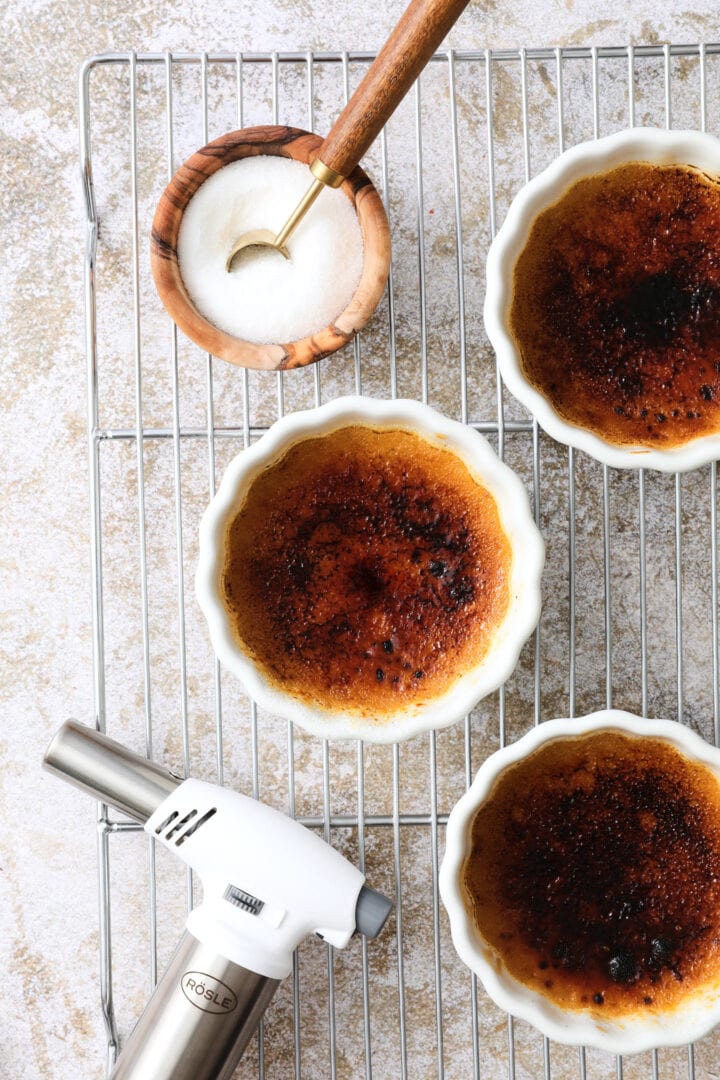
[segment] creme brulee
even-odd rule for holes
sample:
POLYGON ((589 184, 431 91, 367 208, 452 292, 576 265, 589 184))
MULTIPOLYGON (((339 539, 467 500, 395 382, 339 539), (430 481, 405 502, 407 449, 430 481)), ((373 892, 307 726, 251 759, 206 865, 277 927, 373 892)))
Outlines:
POLYGON ((663 739, 604 731, 552 740, 501 773, 472 822, 471 847, 463 865, 462 880, 467 906, 482 937, 496 952, 511 975, 563 1009, 583 1009, 612 1020, 647 1010, 667 1011, 698 990, 720 985, 720 781, 709 766, 689 759, 663 739))
POLYGON ((688 166, 664 166, 635 161, 574 182, 556 203, 538 214, 514 270, 510 325, 525 375, 563 419, 620 446, 672 448, 720 430, 720 181, 688 166))
POLYGON ((238 642, 274 685, 314 706, 383 721, 407 705, 436 699, 485 656, 508 609, 512 554, 493 496, 476 480, 458 455, 411 432, 352 424, 330 433, 300 440, 252 481, 243 503, 227 530, 222 592, 238 642))

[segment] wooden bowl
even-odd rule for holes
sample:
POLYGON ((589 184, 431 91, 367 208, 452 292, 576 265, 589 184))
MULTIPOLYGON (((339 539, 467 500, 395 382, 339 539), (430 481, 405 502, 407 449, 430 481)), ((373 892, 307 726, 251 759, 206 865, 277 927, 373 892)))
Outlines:
MULTIPOLYGON (((380 196, 363 170, 357 166, 341 186, 357 212, 364 245, 362 275, 350 303, 331 325, 313 335, 290 343, 254 344, 235 337, 219 329, 200 314, 187 293, 180 271, 177 252, 177 240, 183 213, 189 201, 204 181, 225 165, 245 157, 272 155, 290 158, 310 165, 323 141, 319 136, 299 129, 281 126, 260 126, 227 133, 197 151, 176 172, 160 199, 153 222, 151 244, 151 269, 161 301, 172 318, 191 340, 216 357, 247 368, 273 370, 300 367, 319 360, 344 346, 372 315, 383 293, 390 267, 390 234, 388 221, 380 196)), ((313 177, 308 170, 308 187, 313 177)))

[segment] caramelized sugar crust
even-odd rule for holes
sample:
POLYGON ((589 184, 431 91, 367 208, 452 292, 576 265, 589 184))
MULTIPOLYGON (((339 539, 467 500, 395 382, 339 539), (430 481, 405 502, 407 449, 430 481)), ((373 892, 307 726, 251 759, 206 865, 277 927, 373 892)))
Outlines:
POLYGON ((527 379, 544 395, 567 422, 589 429, 613 444, 671 448, 720 429, 720 183, 696 170, 685 166, 662 167, 639 161, 575 182, 556 203, 538 216, 515 268, 510 323, 527 379))
POLYGON ((438 696, 485 655, 508 607, 511 548, 500 524, 495 500, 455 454, 405 430, 378 430, 357 423, 327 435, 302 440, 256 478, 227 534, 223 589, 237 638, 274 684, 309 703, 378 719, 389 718, 400 708, 438 696))
POLYGON ((482 937, 496 950, 511 975, 563 1008, 586 1009, 606 1017, 670 1008, 701 986, 720 982, 720 782, 710 768, 685 757, 663 740, 606 732, 554 740, 503 772, 473 821, 471 850, 462 869, 466 899, 482 937))

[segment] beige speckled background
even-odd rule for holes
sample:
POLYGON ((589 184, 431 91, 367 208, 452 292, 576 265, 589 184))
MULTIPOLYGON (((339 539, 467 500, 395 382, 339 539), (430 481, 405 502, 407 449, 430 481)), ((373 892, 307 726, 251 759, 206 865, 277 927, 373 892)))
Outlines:
MULTIPOLYGON (((3 318, 2 402, 2 592, 3 724, 0 733, 0 967, 4 975, 0 1019, 0 1075, 17 1080, 103 1076, 106 1043, 99 1003, 95 810, 90 801, 39 770, 43 749, 64 717, 94 720, 82 267, 85 236, 78 164, 77 72, 84 57, 107 51, 377 49, 399 13, 400 4, 185 0, 170 5, 25 1, 2 8, 2 153, 0 295, 3 318)), ((144 645, 138 546, 138 464, 134 441, 118 438, 101 445, 107 730, 142 750, 146 716, 152 717, 155 755, 172 767, 182 765, 176 507, 171 439, 148 439, 142 461, 147 530, 148 644, 144 645)), ((455 958, 443 912, 437 955, 434 950, 431 829, 404 828, 396 851, 391 828, 368 829, 365 858, 371 883, 394 894, 400 865, 402 935, 394 918, 382 940, 367 947, 374 1077, 401 1076, 400 1009, 404 1008, 407 1076, 472 1076, 470 979, 455 958), (436 1020, 437 984, 442 985, 442 1056, 436 1020), (405 997, 398 999, 398 944, 402 945, 405 997)), ((423 81, 422 106, 426 338, 421 334, 414 98, 392 120, 388 135, 389 199, 394 242, 396 392, 428 400, 455 417, 462 409, 447 69, 437 64, 423 81), (424 339, 428 358, 425 387, 418 358, 424 339)), ((540 521, 549 546, 539 653, 540 693, 534 697, 532 644, 507 687, 504 713, 509 740, 539 717, 578 713, 604 706, 606 699, 603 468, 577 454, 574 495, 576 624, 568 625, 568 452, 540 439, 540 521)), ((713 738, 713 675, 711 625, 710 468, 683 479, 646 477, 647 712, 683 719, 713 738), (681 565, 682 686, 676 653, 676 561, 681 565)), ((98 357, 101 428, 117 430, 135 426, 128 65, 94 70, 91 102, 100 235, 98 254, 98 357)), ((538 4, 494 0, 470 6, 448 41, 455 49, 720 41, 720 20, 714 0, 689 5, 611 0, 538 4)), ((357 748, 323 745, 297 732, 290 777, 285 723, 259 715, 256 771, 247 702, 238 686, 222 678, 224 781, 286 810, 291 789, 298 815, 323 815, 323 768, 328 767, 331 813, 352 815, 357 809, 357 748)), ((334 958, 337 1055, 328 1049, 327 953, 319 942, 308 942, 298 960, 301 1062, 293 1054, 293 983, 284 984, 267 1018, 264 1051, 267 1076, 365 1076, 360 943, 334 958)), ((480 322, 483 262, 489 237, 484 66, 479 60, 456 68, 470 419, 496 419, 494 368, 480 322)), ((183 442, 181 473, 189 757, 195 774, 214 779, 217 764, 215 668, 191 589, 197 522, 209 492, 208 443, 200 437, 183 442)), ((613 704, 641 711, 638 476, 609 471, 608 482, 613 704)), ((114 991, 120 1031, 125 1036, 150 992, 148 858, 142 835, 112 837, 114 991)), ((251 375, 213 365, 215 424, 242 427, 245 405, 253 424, 356 387, 352 349, 319 369, 285 377, 281 396, 275 376, 251 375)), ((401 812, 428 814, 435 781, 439 813, 447 813, 466 783, 465 731, 461 724, 438 735, 434 756, 427 736, 401 747, 396 760, 401 812)), ((143 423, 153 429, 172 424, 170 330, 150 284, 144 239, 139 252, 143 423)), ((163 67, 138 67, 138 235, 144 237, 167 172, 163 67)), ((518 64, 493 68, 497 222, 525 176, 518 64)), ((528 64, 530 171, 541 168, 557 150, 557 92, 553 63, 528 64)), ((626 1078, 719 1074, 720 1040, 716 1035, 695 1048, 640 1055, 623 1063, 626 1078)), ((582 1076, 577 1051, 552 1046, 520 1022, 515 1028, 515 1076, 582 1076)), ((163 967, 181 925, 187 896, 183 872, 160 852, 157 869, 158 961, 163 967)), ((182 339, 178 351, 178 404, 183 430, 207 427, 206 359, 182 339)), ((175 71, 175 163, 203 142, 198 65, 175 71)), ((587 60, 564 68, 565 137, 568 144, 593 135, 592 64, 587 60)), ((364 392, 383 397, 392 391, 386 304, 363 339, 358 363, 364 392)), ((510 1076, 506 1018, 479 992, 480 1076, 510 1076)), ((604 133, 629 123, 624 60, 599 62, 600 128, 604 133)), ((365 813, 393 813, 393 750, 365 750, 365 813)), ((697 126, 700 120, 697 60, 672 61, 673 124, 697 126)), ((663 60, 637 61, 637 121, 664 124, 663 60)), ((209 66, 209 136, 236 125, 236 97, 226 71, 209 66)), ((266 63, 245 73, 245 123, 272 120, 272 72, 266 63)), ((494 695, 472 716, 472 770, 499 743, 500 702, 494 695)), ((308 124, 303 64, 280 70, 280 120, 308 124)), ((315 73, 315 127, 327 129, 343 97, 339 65, 315 73)), ((505 455, 532 488, 534 464, 527 434, 506 433, 505 455)), ((708 130, 720 131, 720 64, 708 58, 708 130)), ((592 1080, 620 1075, 616 1059, 593 1051, 583 1066, 592 1080)), ((242 441, 216 439, 216 474, 242 441)), ((356 859, 357 836, 333 829, 333 841, 356 859)), ((239 1075, 258 1075, 257 1047, 253 1047, 239 1075)), ((377 146, 367 161, 378 182, 381 162, 377 146)), ((505 398, 506 418, 524 419, 521 409, 505 398)))

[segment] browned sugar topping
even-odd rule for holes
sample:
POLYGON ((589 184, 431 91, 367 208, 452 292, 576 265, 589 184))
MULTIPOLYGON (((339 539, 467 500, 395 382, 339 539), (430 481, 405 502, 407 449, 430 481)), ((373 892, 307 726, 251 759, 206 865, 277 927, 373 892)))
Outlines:
POLYGON ((302 440, 254 480, 243 506, 228 530, 223 586, 235 633, 273 682, 308 702, 382 719, 402 706, 437 696, 485 654, 507 608, 511 552, 493 499, 456 455, 409 432, 354 425, 325 436, 302 440))
POLYGON ((472 848, 463 871, 466 894, 481 934, 499 953, 512 974, 562 1007, 598 1009, 605 1016, 669 1007, 707 982, 720 982, 720 782, 708 767, 688 760, 664 741, 606 732, 554 741, 503 773, 472 824, 472 848))
POLYGON ((539 214, 515 268, 510 323, 527 377, 566 421, 590 429, 613 444, 671 448, 720 428, 720 183, 693 169, 681 166, 662 167, 638 161, 574 183, 556 204, 539 214))

